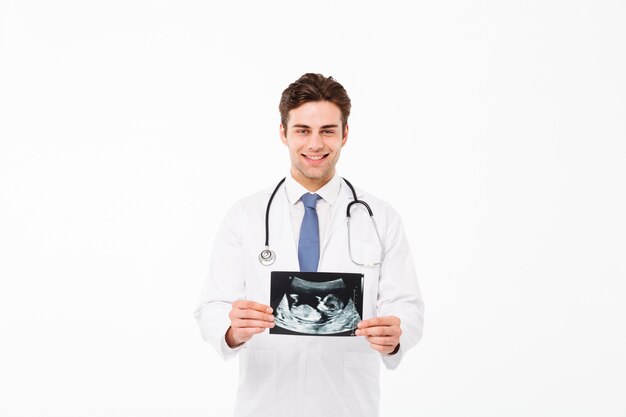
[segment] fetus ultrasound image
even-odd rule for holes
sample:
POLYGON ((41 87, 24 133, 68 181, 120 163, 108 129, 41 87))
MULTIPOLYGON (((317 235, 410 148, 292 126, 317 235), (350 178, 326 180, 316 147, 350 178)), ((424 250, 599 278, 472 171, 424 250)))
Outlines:
POLYGON ((270 329, 270 334, 283 334, 333 336, 353 336, 357 326, 362 317, 363 279, 363 274, 344 273, 286 272, 274 270, 271 274, 271 299, 270 304, 274 311, 275 321, 276 326, 270 329))

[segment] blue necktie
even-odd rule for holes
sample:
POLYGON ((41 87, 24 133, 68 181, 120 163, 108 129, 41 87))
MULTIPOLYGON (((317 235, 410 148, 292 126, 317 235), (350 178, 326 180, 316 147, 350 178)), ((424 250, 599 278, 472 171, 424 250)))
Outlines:
POLYGON ((305 211, 300 230, 298 249, 298 255, 300 271, 305 272, 317 272, 318 264, 320 255, 319 232, 319 227, 318 218, 316 210, 316 203, 320 196, 316 194, 306 193, 300 198, 305 207, 305 211))

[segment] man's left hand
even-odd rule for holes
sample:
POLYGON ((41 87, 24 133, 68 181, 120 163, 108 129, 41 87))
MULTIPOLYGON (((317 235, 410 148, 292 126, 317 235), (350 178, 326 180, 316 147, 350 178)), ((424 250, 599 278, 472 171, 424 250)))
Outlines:
POLYGON ((401 320, 395 316, 384 316, 361 321, 358 325, 358 329, 355 334, 358 336, 365 336, 373 349, 386 354, 392 353, 398 345, 402 331, 400 327, 401 320))

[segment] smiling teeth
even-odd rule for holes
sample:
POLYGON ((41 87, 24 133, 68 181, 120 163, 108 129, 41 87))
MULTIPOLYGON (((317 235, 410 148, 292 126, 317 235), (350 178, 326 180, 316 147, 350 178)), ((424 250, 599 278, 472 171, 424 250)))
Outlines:
POLYGON ((322 159, 323 156, 307 156, 308 159, 317 160, 322 159))

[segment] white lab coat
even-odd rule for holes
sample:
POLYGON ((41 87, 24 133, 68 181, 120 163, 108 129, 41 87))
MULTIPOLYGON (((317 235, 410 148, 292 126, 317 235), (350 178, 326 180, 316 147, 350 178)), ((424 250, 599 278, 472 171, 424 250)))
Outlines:
MULTIPOLYGON (((363 337, 302 336, 258 334, 240 348, 233 350, 225 344, 224 335, 230 324, 228 315, 233 301, 240 299, 251 300, 270 305, 270 271, 299 271, 297 248, 284 184, 278 191, 273 201, 269 218, 270 230, 269 245, 276 253, 276 262, 270 266, 262 266, 257 258, 265 240, 265 210, 272 188, 239 201, 229 211, 214 244, 209 274, 195 315, 203 337, 225 358, 238 355, 240 359, 239 386, 235 411, 235 417, 294 417, 345 416, 374 417, 379 415, 379 376, 381 359, 388 369, 396 368, 406 351, 417 344, 422 335, 423 305, 410 252, 399 216, 390 206, 380 200, 357 189, 357 196, 367 202, 372 209, 385 247, 385 259, 381 267, 359 267, 351 261, 348 250, 348 230, 346 224, 346 207, 353 197, 343 180, 338 198, 331 210, 325 241, 320 243, 319 272, 355 272, 364 274, 363 319, 394 314, 401 319, 402 333, 399 352, 394 355, 385 355, 373 350, 363 337)), ((380 247, 368 214, 362 205, 356 204, 352 206, 351 243, 355 260, 377 260, 380 255, 380 247)))

